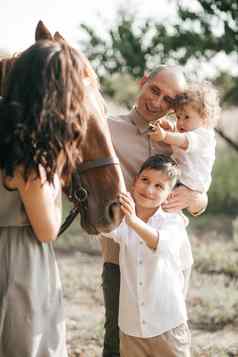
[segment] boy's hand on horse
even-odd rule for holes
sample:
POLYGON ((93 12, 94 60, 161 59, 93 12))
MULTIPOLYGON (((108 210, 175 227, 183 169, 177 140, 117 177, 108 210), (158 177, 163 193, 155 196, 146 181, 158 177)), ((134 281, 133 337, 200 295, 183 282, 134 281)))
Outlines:
POLYGON ((124 193, 121 193, 119 197, 119 201, 121 205, 121 209, 124 214, 125 214, 125 218, 127 223, 128 224, 134 220, 137 216, 136 214, 135 203, 130 193, 128 192, 124 193))

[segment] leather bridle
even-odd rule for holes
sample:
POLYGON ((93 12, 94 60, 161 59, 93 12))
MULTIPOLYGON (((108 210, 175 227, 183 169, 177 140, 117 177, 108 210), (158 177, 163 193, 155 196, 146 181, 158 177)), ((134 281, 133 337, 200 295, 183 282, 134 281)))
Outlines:
POLYGON ((79 213, 86 214, 88 207, 88 196, 89 192, 82 184, 81 179, 81 175, 88 171, 93 169, 111 165, 120 165, 118 158, 109 157, 106 158, 91 160, 78 164, 74 174, 72 176, 70 182, 68 186, 64 191, 67 197, 74 205, 74 206, 69 213, 65 220, 61 226, 58 236, 59 236, 68 228, 75 218, 79 213))

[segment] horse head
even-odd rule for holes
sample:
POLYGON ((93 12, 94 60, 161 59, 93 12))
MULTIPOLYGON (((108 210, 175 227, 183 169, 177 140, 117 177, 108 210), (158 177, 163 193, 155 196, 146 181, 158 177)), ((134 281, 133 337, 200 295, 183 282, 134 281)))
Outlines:
MULTIPOLYGON (((82 138, 80 142, 80 147, 77 147, 78 155, 77 165, 71 179, 66 181, 64 190, 69 199, 73 201, 78 208, 81 214, 81 226, 90 234, 96 234, 109 231, 115 228, 121 221, 122 215, 118 201, 118 194, 125 189, 124 181, 120 166, 112 144, 111 138, 106 118, 104 102, 99 89, 97 77, 88 60, 81 52, 72 48, 57 31, 53 37, 41 20, 36 27, 35 38, 37 43, 38 41, 59 42, 64 42, 70 50, 78 53, 78 57, 81 69, 77 75, 77 82, 78 80, 83 91, 77 99, 80 103, 81 108, 80 123, 82 127, 82 138)), ((4 83, 6 83, 7 75, 7 71, 4 72, 4 83)), ((1 77, 1 64, 0 66, 0 79, 1 77)), ((72 71, 74 65, 72 62, 72 71)))

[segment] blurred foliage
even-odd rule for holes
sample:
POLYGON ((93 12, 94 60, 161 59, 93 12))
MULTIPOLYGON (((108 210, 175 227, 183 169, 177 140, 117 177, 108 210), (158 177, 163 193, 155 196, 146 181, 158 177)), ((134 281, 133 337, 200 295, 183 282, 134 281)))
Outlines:
POLYGON ((109 31, 106 39, 99 35, 92 26, 84 24, 80 26, 88 35, 88 40, 81 43, 83 47, 83 50, 91 62, 99 77, 104 93, 112 97, 120 104, 128 106, 133 102, 138 89, 135 80, 142 77, 146 69, 152 68, 148 64, 148 60, 156 54, 155 39, 157 35, 153 29, 154 26, 152 21, 148 19, 143 23, 138 25, 136 14, 123 9, 118 9, 117 20, 114 26, 109 31))
POLYGON ((238 279, 238 261, 237 246, 232 242, 227 242, 224 246, 224 242, 220 241, 218 242, 214 240, 211 244, 198 244, 193 247, 193 252, 195 259, 194 267, 197 272, 209 274, 222 274, 225 276, 238 279))
POLYGON ((128 108, 132 107, 135 101, 136 96, 138 93, 138 88, 139 88, 138 84, 132 76, 126 73, 124 74, 114 73, 109 77, 105 78, 104 83, 104 92, 111 97, 112 97, 115 102, 128 108))
MULTIPOLYGON (((118 9, 115 23, 105 37, 97 32, 93 27, 87 24, 82 24, 81 28, 88 34, 88 40, 82 43, 83 49, 95 68, 107 92, 106 79, 115 73, 128 74, 136 79, 140 78, 146 70, 151 70, 161 63, 174 61, 183 65, 191 59, 196 59, 194 67, 195 69, 201 60, 209 60, 219 53, 223 52, 228 55, 232 55, 237 59, 238 41, 238 2, 227 0, 195 0, 188 2, 181 0, 174 0, 177 5, 177 16, 164 22, 149 18, 139 21, 137 12, 126 7, 118 9)), ((229 104, 238 103, 238 78, 221 74, 217 77, 217 83, 223 87, 224 99, 229 104)))
MULTIPOLYGON (((189 58, 194 57, 198 59, 204 58, 208 60, 212 59, 214 55, 220 52, 223 52, 228 55, 235 54, 237 59, 238 41, 238 1, 222 0, 196 0, 195 2, 198 6, 198 10, 195 12, 193 8, 188 5, 186 7, 183 0, 178 0, 178 14, 179 20, 177 25, 176 23, 174 34, 170 37, 171 43, 168 47, 168 56, 170 52, 170 47, 175 51, 183 48, 184 52, 180 58, 180 63, 186 63, 189 58)), ((230 104, 237 104, 238 100, 238 77, 234 77, 232 86, 226 91, 224 98, 225 101, 230 104)))
POLYGON ((230 105, 238 105, 238 78, 228 73, 221 71, 214 81, 214 85, 218 87, 219 89, 221 99, 222 97, 222 102, 223 106, 227 107, 230 105))
MULTIPOLYGON (((210 234, 213 229, 210 225, 208 220, 206 228, 209 233, 207 237, 200 234, 196 236, 192 235, 192 246, 194 262, 191 280, 191 290, 189 294, 189 302, 188 307, 190 320, 193 327, 213 331, 218 330, 229 324, 238 325, 238 265, 237 246, 233 240, 224 236, 217 239, 219 232, 214 235, 210 234)), ((222 216, 219 219, 224 222, 222 216)))
POLYGON ((232 223, 234 219, 234 216, 225 214, 225 211, 218 214, 210 214, 206 211, 202 215, 194 217, 192 216, 189 217, 189 221, 190 223, 188 227, 188 233, 192 235, 193 234, 196 236, 203 235, 203 241, 206 240, 219 241, 230 240, 233 235, 233 228, 232 223))
POLYGON ((99 35, 94 28, 86 24, 82 24, 81 27, 88 35, 89 40, 83 43, 84 51, 93 65, 101 79, 102 79, 114 73, 129 73, 134 78, 140 78, 144 73, 147 63, 147 58, 154 49, 152 45, 151 41, 146 41, 147 36, 151 31, 153 24, 148 20, 146 21, 139 26, 137 24, 137 19, 135 14, 132 14, 123 9, 118 9, 117 20, 114 26, 109 31, 107 40, 99 35))
POLYGON ((233 240, 237 250, 238 250, 238 216, 233 220, 232 224, 233 232, 232 231, 233 235, 233 240))
POLYGON ((188 314, 193 328, 204 329, 210 331, 216 331, 231 323, 236 324, 238 323, 238 285, 237 280, 233 280, 229 279, 223 275, 215 275, 199 274, 194 270, 192 274, 192 288, 190 294, 188 308, 188 314))
POLYGON ((165 27, 165 35, 164 39, 169 38, 170 42, 165 44, 165 51, 169 57, 171 52, 179 51, 183 47, 183 52, 179 54, 180 63, 186 63, 189 58, 194 57, 199 59, 203 57, 210 59, 221 50, 228 54, 234 53, 238 48, 238 44, 237 40, 238 34, 238 19, 237 15, 238 11, 238 2, 234 2, 229 0, 198 0, 185 4, 184 0, 178 0, 178 22, 175 24, 173 33, 169 34, 165 27), (193 4, 196 4, 196 12, 193 6, 193 4))
POLYGON ((233 163, 237 163, 237 152, 232 150, 228 150, 225 146, 225 148, 217 148, 216 161, 213 170, 212 176, 213 178, 211 186, 208 193, 209 203, 207 211, 209 213, 218 213, 222 212, 225 214, 232 214, 237 215, 238 199, 238 183, 237 179, 238 175, 238 165, 233 163))
MULTIPOLYGON (((204 346, 202 350, 203 351, 193 351, 192 357, 236 357, 238 354, 238 348, 235 346, 233 349, 232 346, 227 346, 227 348, 223 349, 211 346, 204 346)), ((193 346, 192 347, 194 350, 193 346)))

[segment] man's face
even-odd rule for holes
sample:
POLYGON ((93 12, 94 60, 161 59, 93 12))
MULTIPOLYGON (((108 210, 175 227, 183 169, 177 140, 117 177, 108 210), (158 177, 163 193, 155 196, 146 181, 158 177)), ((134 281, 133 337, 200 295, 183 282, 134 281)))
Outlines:
POLYGON ((137 110, 143 117, 147 121, 153 121, 164 116, 171 108, 171 104, 177 95, 181 94, 186 88, 186 83, 183 77, 175 72, 171 69, 164 69, 154 76, 154 77, 146 79, 143 77, 141 90, 139 95, 136 101, 136 106, 137 110))

